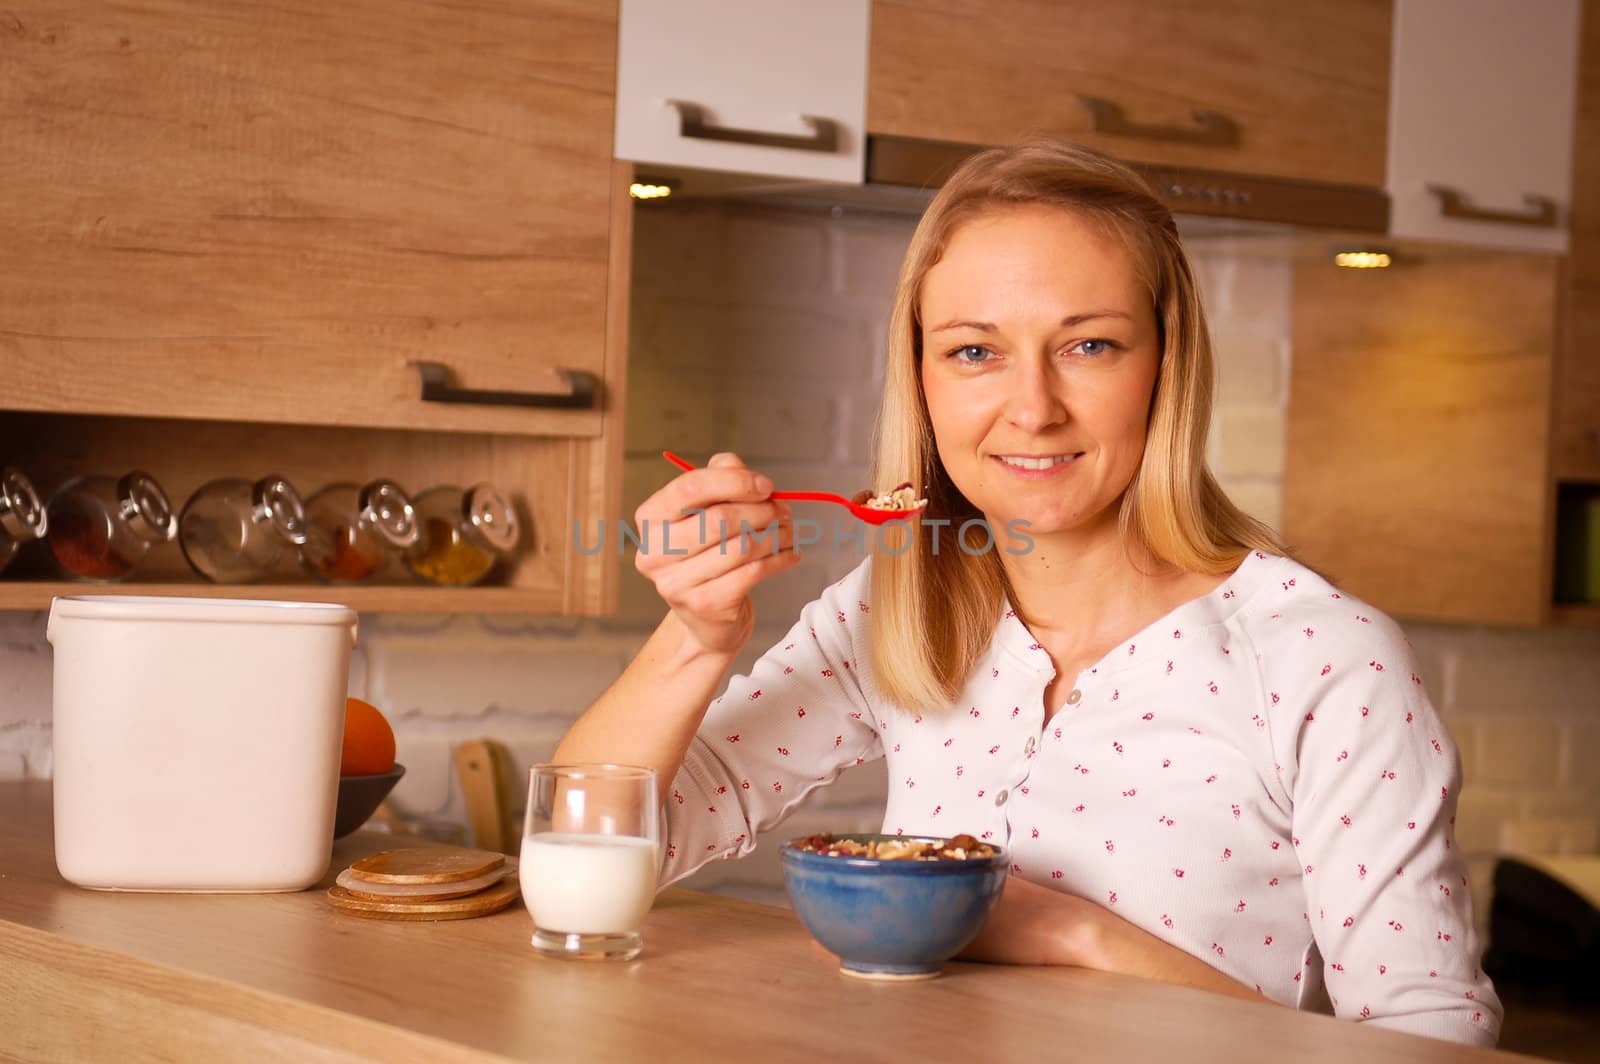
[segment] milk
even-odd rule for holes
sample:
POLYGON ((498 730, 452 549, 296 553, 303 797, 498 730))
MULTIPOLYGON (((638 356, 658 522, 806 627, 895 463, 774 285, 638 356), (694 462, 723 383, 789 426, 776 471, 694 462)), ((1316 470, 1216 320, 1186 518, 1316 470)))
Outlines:
POLYGON ((652 841, 640 837, 545 832, 524 837, 522 844, 519 877, 524 900, 538 930, 571 934, 620 934, 637 931, 652 902, 656 890, 658 854, 652 841))

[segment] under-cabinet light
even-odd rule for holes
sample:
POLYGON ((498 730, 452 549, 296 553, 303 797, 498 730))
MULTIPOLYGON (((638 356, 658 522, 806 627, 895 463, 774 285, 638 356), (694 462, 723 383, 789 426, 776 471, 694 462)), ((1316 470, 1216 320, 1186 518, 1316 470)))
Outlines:
POLYGON ((671 182, 654 180, 633 181, 629 188, 629 193, 632 198, 640 200, 650 200, 667 198, 673 193, 675 185, 671 182))
POLYGON ((1376 269, 1390 267, 1393 263, 1393 256, 1388 251, 1370 250, 1345 250, 1334 253, 1334 263, 1340 267, 1358 269, 1376 269))

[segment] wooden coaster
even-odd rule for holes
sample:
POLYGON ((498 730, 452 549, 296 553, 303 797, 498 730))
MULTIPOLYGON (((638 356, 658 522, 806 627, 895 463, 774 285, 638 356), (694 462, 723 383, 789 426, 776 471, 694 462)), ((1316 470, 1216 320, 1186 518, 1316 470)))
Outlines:
POLYGON ((354 862, 348 870, 357 879, 370 883, 429 885, 459 882, 482 876, 505 866, 505 855, 489 851, 440 846, 385 851, 354 862))
POLYGON ((335 908, 350 915, 373 919, 408 921, 436 921, 466 919, 487 915, 502 910, 516 901, 519 895, 518 877, 507 875, 496 886, 465 897, 425 901, 393 899, 384 900, 361 897, 337 885, 327 889, 328 898, 335 908))
POLYGON ((419 901, 440 900, 473 894, 493 886, 507 875, 517 875, 516 859, 508 858, 503 867, 471 879, 439 884, 415 884, 372 882, 362 880, 349 868, 340 872, 336 880, 338 886, 359 897, 374 900, 398 900, 419 901))

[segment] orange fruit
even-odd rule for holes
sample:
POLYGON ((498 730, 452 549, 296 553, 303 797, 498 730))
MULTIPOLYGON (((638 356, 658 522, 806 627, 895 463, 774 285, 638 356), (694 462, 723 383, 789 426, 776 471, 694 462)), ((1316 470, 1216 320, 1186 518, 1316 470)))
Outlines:
POLYGON ((384 774, 393 769, 396 755, 396 740, 392 729, 385 717, 375 706, 357 698, 347 698, 345 714, 340 774, 344 776, 384 774))

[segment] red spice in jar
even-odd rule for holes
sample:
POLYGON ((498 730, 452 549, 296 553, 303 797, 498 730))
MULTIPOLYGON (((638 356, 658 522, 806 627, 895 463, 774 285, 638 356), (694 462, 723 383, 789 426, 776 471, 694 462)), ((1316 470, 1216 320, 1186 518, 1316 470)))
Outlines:
POLYGON ((103 580, 117 580, 131 573, 135 563, 113 550, 104 517, 94 517, 81 511, 60 509, 50 515, 48 542, 58 563, 71 574, 90 579, 103 580))
POLYGON ((331 557, 319 567, 319 575, 326 579, 337 581, 361 581, 378 569, 379 561, 357 547, 358 531, 346 526, 332 528, 333 550, 331 557))

